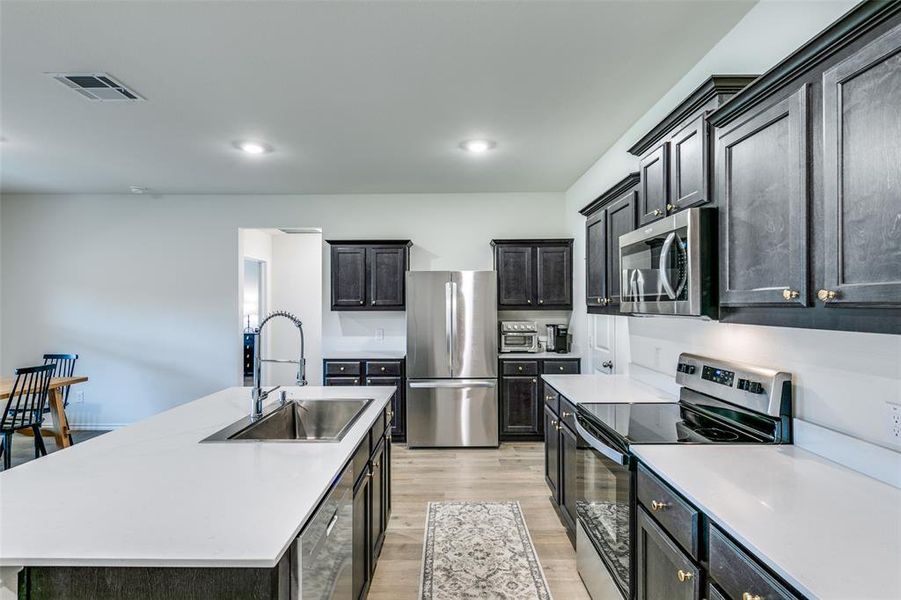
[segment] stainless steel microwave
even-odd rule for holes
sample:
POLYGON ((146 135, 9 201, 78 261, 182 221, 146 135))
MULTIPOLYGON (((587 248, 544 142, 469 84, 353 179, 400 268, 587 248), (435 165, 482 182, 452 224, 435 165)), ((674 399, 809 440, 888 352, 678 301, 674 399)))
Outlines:
POLYGON ((716 243, 716 208, 691 208, 677 213, 621 236, 619 240, 621 312, 639 315, 671 315, 701 317, 713 319, 718 317, 717 294, 716 243))

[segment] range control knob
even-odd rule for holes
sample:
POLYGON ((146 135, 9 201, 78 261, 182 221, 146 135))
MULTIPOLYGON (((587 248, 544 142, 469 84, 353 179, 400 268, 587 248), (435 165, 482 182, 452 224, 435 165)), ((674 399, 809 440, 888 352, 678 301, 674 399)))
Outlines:
POLYGON ((696 368, 692 365, 684 363, 679 363, 677 366, 677 371, 683 373, 691 375, 695 373, 696 368))

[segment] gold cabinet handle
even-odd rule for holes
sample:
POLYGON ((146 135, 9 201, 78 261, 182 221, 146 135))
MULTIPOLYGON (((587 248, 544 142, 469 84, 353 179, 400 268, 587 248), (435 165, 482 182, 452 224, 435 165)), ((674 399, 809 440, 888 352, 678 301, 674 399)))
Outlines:
POLYGON ((651 508, 653 512, 657 512, 665 509, 671 506, 667 503, 660 501, 653 500, 651 503, 651 508))
POLYGON ((372 379, 370 377, 368 380, 367 378, 367 383, 370 384, 372 383, 372 379))
POLYGON ((345 369, 345 367, 341 366, 340 368, 339 366, 339 371, 343 372, 345 369))
POLYGON ((656 209, 653 211, 653 215, 658 216, 662 214, 662 212, 660 209, 656 209))
POLYGON ((799 291, 790 289, 783 289, 782 295, 784 299, 789 300, 795 299, 799 297, 799 291))
POLYGON ((385 372, 386 371, 386 367, 382 366, 384 367, 381 367, 380 370, 381 372, 385 372))
POLYGON ((668 203, 666 206, 666 208, 668 212, 671 212, 676 209, 675 205, 668 203))
POLYGON ((542 300, 541 298, 538 302, 539 304, 543 304, 544 302, 543 298, 542 300))
POLYGON ((596 299, 596 303, 600 304, 602 301, 602 299, 598 297, 596 299))
POLYGON ((557 420, 553 420, 552 418, 551 423, 551 425, 555 427, 557 426, 557 420))
POLYGON ((563 418, 567 418, 572 416, 572 413, 564 411, 561 413, 561 417, 563 418))
POLYGON ((530 298, 528 301, 527 299, 527 304, 532 304, 532 300, 530 298))
POLYGON ((837 292, 832 290, 820 289, 817 294, 818 299, 824 302, 837 298, 837 292))
POLYGON ((742 595, 742 600, 765 600, 762 596, 750 593, 751 592, 744 592, 742 595))
POLYGON ((532 381, 532 383, 537 383, 537 379, 534 378, 530 381, 532 381))
POLYGON ((546 401, 551 401, 555 399, 556 398, 552 395, 546 395, 545 398, 546 401))
POLYGON ((364 304, 364 300, 360 300, 359 303, 360 305, 364 304))
POLYGON ((560 371, 564 371, 566 369, 562 366, 560 366, 559 369, 560 371))
POLYGON ((680 582, 685 582, 691 580, 693 577, 693 573, 679 569, 677 572, 677 577, 680 582))

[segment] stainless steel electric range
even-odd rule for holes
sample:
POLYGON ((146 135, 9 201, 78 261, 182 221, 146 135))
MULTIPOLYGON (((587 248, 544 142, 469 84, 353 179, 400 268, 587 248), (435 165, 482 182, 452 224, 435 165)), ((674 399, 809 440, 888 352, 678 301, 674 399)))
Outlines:
POLYGON ((631 600, 635 596, 633 586, 635 571, 633 544, 635 537, 635 461, 629 447, 638 444, 772 444, 791 443, 792 394, 791 375, 781 371, 683 353, 677 364, 676 382, 681 385, 679 402, 670 403, 585 403, 577 405, 576 419, 581 441, 578 455, 577 552, 579 573, 594 600, 631 600))

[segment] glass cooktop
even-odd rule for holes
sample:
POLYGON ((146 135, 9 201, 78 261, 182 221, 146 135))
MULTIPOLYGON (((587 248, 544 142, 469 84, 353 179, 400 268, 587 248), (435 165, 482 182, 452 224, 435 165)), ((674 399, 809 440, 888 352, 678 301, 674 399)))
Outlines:
POLYGON ((717 443, 758 443, 765 440, 747 433, 737 428, 726 425, 680 403, 652 403, 630 404, 604 403, 584 403, 577 406, 580 415, 585 417, 597 427, 600 426, 617 434, 628 444, 717 443))

